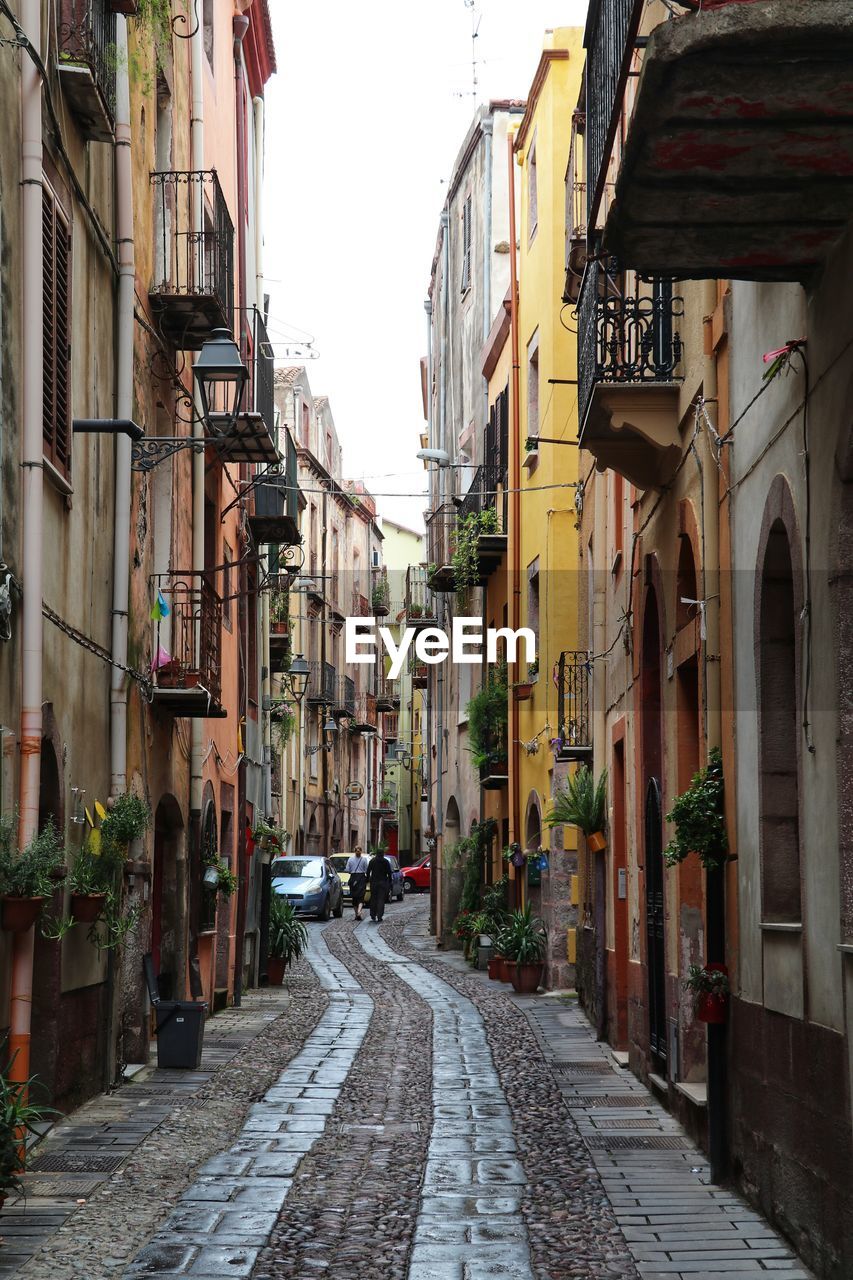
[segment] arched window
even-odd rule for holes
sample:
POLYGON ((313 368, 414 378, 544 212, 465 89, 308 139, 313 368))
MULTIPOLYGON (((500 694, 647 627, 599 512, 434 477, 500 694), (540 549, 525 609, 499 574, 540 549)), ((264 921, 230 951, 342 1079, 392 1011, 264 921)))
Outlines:
POLYGON ((791 548, 786 527, 779 518, 771 525, 761 568, 757 647, 759 707, 760 835, 763 919, 769 922, 796 923, 801 920, 799 801, 796 622, 796 606, 791 548))

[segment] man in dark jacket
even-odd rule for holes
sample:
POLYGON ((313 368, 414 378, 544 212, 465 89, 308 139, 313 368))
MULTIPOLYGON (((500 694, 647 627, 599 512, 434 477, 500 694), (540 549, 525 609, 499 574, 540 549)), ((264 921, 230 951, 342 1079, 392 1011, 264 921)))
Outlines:
POLYGON ((369 870, 370 898, 369 902, 372 921, 379 922, 383 920, 385 904, 390 895, 392 886, 392 877, 390 865, 382 853, 377 853, 372 858, 369 870))

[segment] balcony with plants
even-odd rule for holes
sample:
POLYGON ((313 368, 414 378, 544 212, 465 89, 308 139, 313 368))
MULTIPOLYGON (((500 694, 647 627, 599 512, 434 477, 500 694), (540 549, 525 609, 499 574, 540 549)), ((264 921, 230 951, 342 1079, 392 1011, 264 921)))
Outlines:
POLYGON ((428 568, 423 565, 410 565, 406 572, 405 604, 405 625, 417 629, 435 625, 436 619, 435 601, 428 568))
POLYGON ((208 574, 172 572, 151 577, 153 637, 151 670, 152 676, 151 698, 154 708, 178 717, 224 718, 227 713, 221 702, 221 641, 223 603, 208 574))
POLYGON ((679 403, 683 350, 678 324, 683 314, 683 299, 676 293, 671 279, 647 279, 625 271, 615 259, 595 257, 586 266, 578 304, 578 397, 581 447, 592 453, 599 471, 614 469, 641 490, 660 488, 671 480, 682 455, 679 403))
POLYGON ((853 88, 848 71, 853 55, 853 8, 820 0, 780 3, 776 0, 679 0, 676 5, 638 0, 594 0, 587 23, 586 97, 590 226, 605 224, 604 248, 638 271, 684 278, 728 278, 809 283, 818 275, 829 253, 846 228, 853 205, 853 88), (602 197, 618 137, 626 137, 616 160, 615 196, 605 216, 602 197))
POLYGON ((108 0, 61 0, 59 8, 58 50, 57 69, 64 96, 70 107, 82 135, 88 141, 113 142, 116 87, 116 16, 108 0))
POLYGON ((290 599, 288 590, 271 589, 269 601, 269 617, 270 621, 269 634, 270 672, 274 674, 280 674, 289 670, 292 653, 292 641, 290 615, 290 599))
POLYGON ((467 709, 469 745, 474 766, 479 770, 481 787, 488 790, 502 789, 508 785, 509 772, 508 751, 508 680, 506 666, 496 666, 490 670, 481 688, 470 701, 467 709))

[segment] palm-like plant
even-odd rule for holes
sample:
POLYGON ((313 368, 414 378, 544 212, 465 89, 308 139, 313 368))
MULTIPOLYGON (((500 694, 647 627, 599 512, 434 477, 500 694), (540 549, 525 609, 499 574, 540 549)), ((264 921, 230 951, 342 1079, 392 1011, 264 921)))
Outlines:
POLYGON ((269 926, 269 957, 283 960, 285 969, 301 957, 307 945, 307 931, 304 924, 298 919, 293 905, 277 895, 273 897, 270 907, 269 926))
MULTIPOLYGON (((36 1105, 32 1100, 33 1094, 38 1085, 36 1076, 22 1082, 12 1081, 9 1076, 13 1058, 5 1066, 0 1063, 0 1204, 8 1191, 20 1193, 23 1189, 20 1179, 25 1167, 26 1135, 39 1133, 39 1124, 48 1116, 59 1114, 53 1107, 36 1105)), ((0 1054, 4 1052, 6 1046, 4 1041, 0 1054)))
POLYGON ((551 813, 545 819, 549 826, 568 824, 577 826, 587 837, 599 834, 605 825, 607 771, 603 769, 596 783, 593 772, 584 764, 567 781, 566 787, 556 795, 551 813))
POLYGON ((522 909, 517 909, 511 913, 506 927, 500 935, 499 948, 502 955, 520 965, 541 963, 547 943, 547 934, 541 920, 533 915, 529 904, 522 909))

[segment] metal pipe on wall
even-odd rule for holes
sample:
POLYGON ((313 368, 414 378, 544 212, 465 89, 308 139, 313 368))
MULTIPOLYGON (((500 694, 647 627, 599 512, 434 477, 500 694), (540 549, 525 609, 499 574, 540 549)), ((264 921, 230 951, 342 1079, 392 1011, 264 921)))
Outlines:
MULTIPOLYGON (((520 625, 521 597, 520 562, 520 522, 521 518, 520 485, 520 377, 516 216, 514 134, 510 131, 507 138, 510 258, 510 315, 512 375, 511 379, 509 483, 511 493, 509 537, 509 553, 511 580, 510 604, 511 628, 516 631, 520 625)), ((520 839, 519 774, 519 710, 517 701, 513 695, 510 700, 510 746, 509 801, 510 844, 520 839)))
MULTIPOLYGON (((21 468, 21 570, 23 582, 18 842, 22 849, 38 831, 43 689, 43 622, 42 618, 43 550, 43 503, 44 493, 42 384, 43 376, 42 184, 43 178, 41 80, 30 56, 21 56, 21 145, 23 416, 21 468)), ((29 1073, 34 943, 34 926, 25 932, 13 934, 12 947, 9 1053, 11 1059, 10 1076, 15 1081, 27 1080, 29 1073)), ((22 0, 20 23, 35 50, 41 51, 41 6, 39 0, 22 0)))
MULTIPOLYGON (((444 924, 442 867, 444 822, 443 803, 444 741, 444 700, 445 694, 444 663, 437 667, 436 690, 436 845, 434 853, 437 886, 436 936, 441 939, 444 924)), ((449 211, 446 207, 441 213, 442 245, 442 305, 439 383, 439 447, 449 453, 447 445, 447 415, 446 408, 447 378, 446 373, 449 318, 449 211)), ((439 511, 444 519, 443 509, 446 496, 446 467, 439 467, 438 475, 439 495, 439 511)), ((446 629, 444 595, 439 593, 437 622, 440 629, 446 629)))

